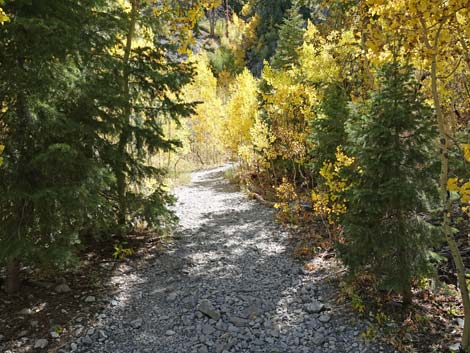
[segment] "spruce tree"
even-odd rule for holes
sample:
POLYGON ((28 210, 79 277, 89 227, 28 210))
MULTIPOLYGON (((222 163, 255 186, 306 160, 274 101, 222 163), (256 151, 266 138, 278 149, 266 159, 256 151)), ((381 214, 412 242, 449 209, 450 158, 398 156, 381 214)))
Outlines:
POLYGON ((75 100, 78 96, 77 85, 80 79, 80 73, 76 65, 81 53, 91 53, 102 36, 94 35, 101 7, 101 1, 16 1, 4 3, 5 9, 12 15, 10 21, 0 26, 0 101, 1 111, 0 140, 6 147, 3 155, 4 161, 0 172, 0 264, 7 266, 7 290, 13 292, 19 288, 19 263, 47 266, 63 266, 72 261, 72 250, 77 242, 80 226, 86 223, 87 210, 99 204, 99 191, 102 186, 103 167, 95 160, 96 148, 84 142, 90 138, 81 120, 71 121, 68 115, 75 100))
POLYGON ((161 150, 170 150, 180 142, 164 137, 163 124, 169 119, 177 120, 191 113, 193 105, 183 103, 179 97, 180 88, 191 80, 192 68, 181 60, 170 40, 158 32, 162 25, 146 1, 132 0, 133 10, 129 13, 117 2, 105 0, 19 1, 5 3, 5 10, 12 14, 10 21, 0 26, 0 102, 1 108, 0 140, 6 147, 3 154, 4 162, 0 171, 0 265, 6 265, 8 274, 7 289, 12 292, 18 289, 20 263, 38 266, 66 266, 76 259, 73 255, 83 229, 110 233, 109 226, 119 224, 119 229, 126 229, 140 222, 152 228, 175 219, 166 207, 173 199, 161 183, 163 171, 151 165, 151 156, 161 150))
POLYGON ((422 214, 428 211, 427 202, 434 189, 430 156, 434 151, 434 131, 431 125, 431 109, 425 105, 420 95, 410 67, 403 67, 396 63, 384 65, 378 75, 379 88, 377 92, 373 93, 366 105, 358 109, 363 114, 353 119, 350 137, 351 151, 355 158, 358 166, 358 173, 353 188, 348 192, 349 208, 344 218, 344 244, 340 244, 340 253, 346 264, 354 273, 364 271, 374 275, 382 287, 403 294, 404 303, 410 303, 412 280, 424 274, 429 268, 429 250, 432 244, 432 227, 421 218, 422 214))
POLYGON ((256 45, 246 48, 246 59, 248 66, 255 76, 259 76, 262 72, 264 60, 270 60, 273 55, 274 55, 279 37, 279 25, 281 25, 287 11, 292 5, 290 0, 258 0, 253 2, 249 2, 251 9, 251 15, 256 15, 259 21, 256 28, 256 37, 257 35, 256 45))
POLYGON ((282 24, 279 27, 279 38, 277 42, 277 47, 274 55, 271 60, 272 67, 277 69, 295 65, 298 61, 298 48, 302 45, 305 21, 299 11, 299 7, 294 4, 287 12, 282 24))
POLYGON ((120 9, 116 10, 120 25, 110 34, 114 41, 113 47, 123 50, 110 50, 87 65, 83 72, 85 76, 82 99, 77 109, 89 113, 99 133, 99 139, 96 143, 101 147, 97 156, 110 169, 113 179, 105 194, 109 204, 115 211, 112 218, 118 231, 123 234, 137 222, 141 222, 150 228, 162 226, 167 220, 171 222, 175 219, 166 206, 172 202, 172 198, 162 184, 164 171, 151 164, 151 157, 159 151, 168 151, 180 145, 179 141, 168 139, 164 136, 163 125, 169 119, 176 121, 192 113, 194 105, 183 102, 180 98, 181 88, 191 81, 193 72, 191 65, 184 63, 172 42, 161 30, 162 26, 149 5, 145 1, 133 0, 131 12, 127 13, 120 9))
POLYGON ((349 116, 349 107, 348 109, 349 100, 345 90, 339 83, 334 82, 329 84, 324 90, 321 102, 319 106, 317 118, 313 119, 310 125, 311 142, 314 146, 312 153, 314 167, 318 170, 323 166, 325 162, 335 160, 335 156, 338 146, 342 146, 346 145, 347 135, 345 129, 345 125, 349 116))

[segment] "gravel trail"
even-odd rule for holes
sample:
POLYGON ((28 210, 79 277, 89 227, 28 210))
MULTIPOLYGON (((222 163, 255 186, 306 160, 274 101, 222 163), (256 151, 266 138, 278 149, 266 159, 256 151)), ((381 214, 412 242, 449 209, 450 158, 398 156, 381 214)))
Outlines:
POLYGON ((365 322, 359 322, 342 306, 333 302, 335 289, 328 281, 328 271, 305 272, 289 255, 286 232, 273 221, 274 211, 246 198, 223 178, 225 167, 215 169, 193 173, 192 184, 174 190, 178 200, 175 210, 180 218, 180 225, 176 235, 177 239, 173 250, 161 256, 145 270, 127 275, 122 291, 109 302, 108 307, 98 318, 96 327, 90 329, 66 351, 80 352, 139 353, 223 353, 234 352, 259 353, 392 352, 392 350, 361 339, 359 334, 367 327, 365 322))

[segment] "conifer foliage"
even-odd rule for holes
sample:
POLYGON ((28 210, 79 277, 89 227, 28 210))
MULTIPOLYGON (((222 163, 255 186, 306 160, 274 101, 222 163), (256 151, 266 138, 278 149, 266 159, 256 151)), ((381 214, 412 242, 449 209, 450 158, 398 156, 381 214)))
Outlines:
POLYGON ((282 24, 279 27, 279 38, 276 50, 271 62, 273 68, 281 68, 287 66, 296 64, 299 56, 298 51, 303 42, 303 38, 305 21, 299 11, 299 7, 295 5, 288 10, 282 24))
POLYGON ((158 231, 177 220, 168 207, 174 200, 165 183, 165 166, 176 174, 183 163, 188 170, 237 159, 237 177, 256 198, 278 208, 278 221, 294 224, 309 233, 299 249, 308 257, 320 247, 337 247, 337 252, 356 280, 366 278, 410 304, 414 281, 432 272, 435 250, 452 256, 455 266, 448 277, 461 292, 464 320, 462 346, 470 348, 470 299, 466 270, 469 260, 461 253, 470 215, 469 67, 470 17, 469 1, 393 0, 344 1, 337 0, 0 0, 0 274, 6 268, 6 291, 18 292, 21 267, 68 269, 78 262, 77 250, 90 239, 121 240, 140 227, 158 231), (204 35, 204 9, 208 15, 210 35, 204 35), (430 218, 441 225, 443 235, 427 222, 430 218), (448 248, 440 249, 438 238, 446 238, 448 248))
POLYGON ((158 4, 148 1, 134 0, 128 3, 103 0, 25 1, 6 1, 3 8, 11 17, 0 26, 0 140, 5 147, 0 177, 0 264, 7 267, 7 291, 18 291, 20 264, 64 268, 75 262, 74 253, 85 232, 112 235, 117 228, 122 232, 138 224, 150 227, 159 227, 174 219, 166 207, 173 200, 162 185, 163 172, 149 163, 150 157, 160 150, 169 150, 180 143, 164 137, 162 125, 167 118, 175 121, 191 113, 193 104, 180 101, 179 94, 181 87, 191 81, 191 66, 184 63, 159 29, 161 24, 153 11, 158 4))
POLYGON ((345 243, 340 245, 340 254, 353 272, 366 271, 376 276, 384 288, 403 293, 405 302, 411 302, 411 280, 426 273, 428 268, 429 252, 432 243, 431 226, 421 219, 423 212, 429 211, 428 204, 433 179, 430 157, 434 151, 433 140, 434 132, 430 124, 431 110, 423 103, 423 99, 417 92, 417 86, 411 75, 411 67, 402 67, 395 62, 384 66, 378 74, 378 89, 364 105, 358 107, 356 117, 352 118, 350 136, 351 150, 359 167, 353 186, 348 192, 349 208, 344 218, 345 234, 345 243))
POLYGON ((81 121, 71 122, 67 114, 78 95, 74 85, 79 81, 79 72, 72 63, 80 51, 86 56, 93 48, 85 39, 96 1, 37 1, 33 2, 16 1, 7 3, 5 8, 15 17, 0 27, 0 104, 2 111, 0 134, 6 146, 4 153, 4 164, 0 170, 0 261, 7 264, 8 272, 7 290, 14 291, 18 289, 18 271, 20 262, 53 265, 70 263, 72 245, 78 242, 78 231, 85 221, 87 209, 95 204, 102 179, 102 167, 92 158, 93 152, 85 142, 88 138, 86 130, 81 129, 81 121))
POLYGON ((322 99, 318 109, 318 115, 317 119, 312 120, 310 127, 312 143, 316 146, 312 151, 313 163, 319 170, 323 166, 325 162, 334 160, 338 146, 345 146, 347 137, 345 129, 345 125, 349 117, 348 98, 346 89, 336 82, 334 82, 325 87, 322 99))

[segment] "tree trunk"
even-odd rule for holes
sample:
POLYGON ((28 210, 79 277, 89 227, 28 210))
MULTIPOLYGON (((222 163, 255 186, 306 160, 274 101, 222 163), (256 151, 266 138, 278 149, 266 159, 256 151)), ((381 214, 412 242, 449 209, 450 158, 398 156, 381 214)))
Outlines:
POLYGON ((410 283, 409 286, 404 290, 402 294, 403 302, 403 308, 405 309, 409 307, 412 303, 412 299, 413 297, 412 292, 412 288, 410 283))
POLYGON ((213 38, 215 37, 215 25, 216 21, 215 10, 213 7, 209 12, 209 16, 210 32, 210 37, 213 38))
POLYGON ((118 223, 119 227, 124 227, 126 223, 127 208, 126 193, 126 184, 127 180, 125 170, 125 161, 122 159, 125 158, 126 147, 127 143, 127 139, 124 133, 121 133, 118 149, 119 156, 117 157, 120 159, 118 163, 115 171, 117 187, 118 201, 118 223))
POLYGON ((20 265, 18 260, 14 258, 13 259, 9 259, 7 262, 6 269, 7 270, 6 275, 6 292, 9 294, 13 294, 19 291, 20 285, 20 265))
POLYGON ((226 21, 225 30, 225 35, 227 39, 229 36, 229 18, 229 5, 228 0, 226 0, 225 3, 226 7, 225 12, 226 21))
MULTIPOLYGON (((17 96, 16 111, 19 121, 19 128, 17 132, 16 138, 18 153, 14 163, 20 174, 25 178, 28 176, 25 173, 24 169, 29 163, 31 159, 30 144, 29 135, 30 137, 30 126, 32 119, 28 106, 26 92, 20 91, 17 96)), ((15 200, 14 212, 16 216, 15 221, 16 230, 12 235, 12 241, 21 244, 22 238, 26 232, 27 224, 31 224, 33 215, 32 205, 25 199, 15 200)), ((7 258, 6 269, 6 293, 11 294, 18 292, 20 288, 20 261, 22 253, 20 249, 19 255, 17 252, 16 257, 11 257, 7 258)), ((24 58, 18 58, 18 66, 24 71, 24 58)))
POLYGON ((464 327, 462 341, 462 346, 466 349, 470 347, 470 299, 467 284, 465 267, 456 241, 452 233, 451 224, 451 201, 449 193, 447 189, 447 185, 449 173, 449 158, 448 154, 449 144, 447 133, 446 125, 441 107, 437 84, 437 56, 433 55, 431 76, 432 82, 432 92, 438 123, 440 142, 440 158, 441 162, 440 179, 440 195, 443 206, 443 231, 451 252, 456 269, 458 282, 464 308, 464 327))
POLYGON ((124 66, 122 87, 123 93, 127 99, 127 103, 123 114, 124 128, 120 135, 118 147, 119 161, 116 167, 115 173, 117 181, 118 205, 118 224, 120 227, 124 227, 126 223, 127 210, 126 191, 127 180, 125 170, 126 164, 125 157, 128 141, 130 137, 127 127, 129 124, 131 117, 131 101, 129 83, 129 63, 132 47, 132 41, 135 34, 138 12, 139 0, 132 0, 131 21, 129 27, 129 31, 126 38, 126 45, 123 58, 124 66))

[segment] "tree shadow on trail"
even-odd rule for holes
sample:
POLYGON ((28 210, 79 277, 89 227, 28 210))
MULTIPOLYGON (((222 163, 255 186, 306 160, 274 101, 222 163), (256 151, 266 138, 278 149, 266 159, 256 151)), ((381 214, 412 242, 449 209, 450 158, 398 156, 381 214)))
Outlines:
POLYGON ((179 203, 187 208, 182 217, 184 226, 179 229, 178 234, 180 238, 175 249, 157 258, 152 267, 136 275, 139 285, 130 287, 117 310, 123 319, 118 322, 111 320, 117 334, 111 334, 112 338, 105 343, 92 346, 92 351, 121 352, 223 352, 291 352, 295 353, 346 352, 376 352, 357 337, 361 327, 353 327, 349 316, 339 308, 325 307, 322 313, 309 314, 305 310, 306 305, 328 292, 325 284, 320 292, 314 273, 307 278, 298 265, 290 259, 285 242, 285 233, 273 220, 274 211, 255 202, 244 199, 234 186, 223 180, 224 169, 217 169, 209 172, 197 173, 191 186, 181 193, 179 203), (197 305, 204 300, 208 300, 216 311, 220 313, 220 319, 214 320, 198 312, 197 305), (194 218, 194 224, 184 219, 185 215, 194 218), (134 320, 141 320, 137 327, 134 320))

